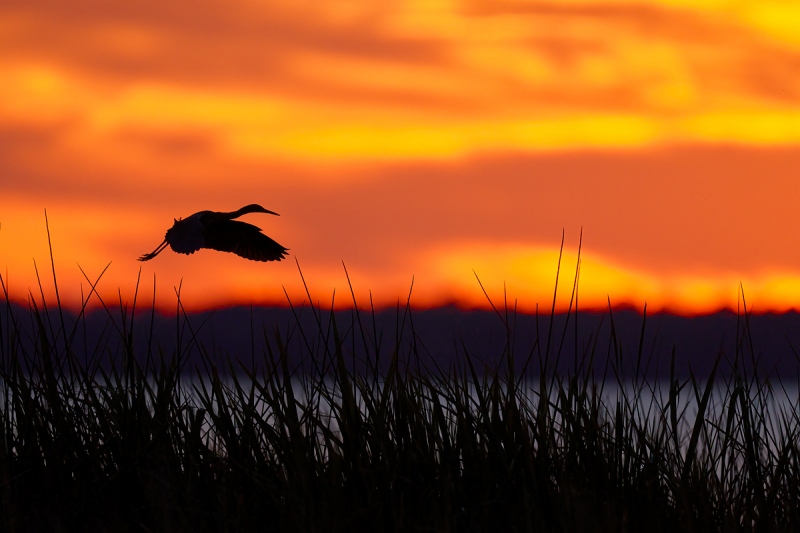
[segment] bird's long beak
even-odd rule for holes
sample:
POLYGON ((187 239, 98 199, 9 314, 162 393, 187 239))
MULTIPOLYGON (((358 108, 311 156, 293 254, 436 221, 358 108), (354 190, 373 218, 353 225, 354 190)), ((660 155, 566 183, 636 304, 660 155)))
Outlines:
POLYGON ((138 259, 138 261, 147 261, 152 259, 165 249, 168 244, 166 238, 154 251, 148 254, 141 255, 138 259))

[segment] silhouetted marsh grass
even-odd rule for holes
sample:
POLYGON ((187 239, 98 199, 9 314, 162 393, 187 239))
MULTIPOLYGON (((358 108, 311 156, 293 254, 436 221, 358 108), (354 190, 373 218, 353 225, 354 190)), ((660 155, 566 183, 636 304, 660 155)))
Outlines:
MULTIPOLYGON (((647 381, 642 377, 647 363, 639 340, 633 380, 621 375, 625 358, 614 330, 608 341, 595 338, 586 353, 562 354, 564 331, 553 332, 553 306, 548 329, 528 354, 515 354, 513 306, 493 307, 508 332, 504 365, 486 369, 463 345, 463 364, 441 369, 417 341, 409 300, 398 306, 394 342, 387 342, 375 325, 373 309, 363 312, 351 291, 354 309, 347 324, 340 315, 311 304, 295 307, 296 326, 269 331, 266 353, 233 354, 222 369, 196 340, 197 328, 183 308, 178 287, 175 346, 157 347, 148 342, 147 354, 134 354, 134 335, 152 336, 152 329, 133 330, 136 303, 105 308, 110 324, 97 343, 77 346, 75 330, 86 326, 84 311, 101 277, 92 281, 76 324, 68 324, 61 312, 54 321, 42 289, 23 317, 15 314, 0 276, 7 304, 0 326, 0 426, 0 497, 3 531, 489 531, 786 531, 800 528, 800 464, 797 383, 785 390, 787 401, 775 402, 772 388, 784 385, 743 369, 749 343, 743 342, 731 362, 720 352, 709 376, 679 380, 673 371, 664 381, 647 381), (186 378, 186 354, 191 347, 202 355, 203 365, 186 378), (599 378, 588 369, 604 348, 609 356, 605 374, 599 378), (555 372, 557 359, 573 355, 575 372, 562 377, 555 372), (298 338, 306 353, 301 369, 288 351, 298 338), (534 378, 516 371, 518 356, 538 368, 534 378), (356 343, 367 354, 357 373, 351 361, 356 343), (299 316, 311 312, 317 328, 302 329, 299 316), (726 378, 718 378, 721 365, 732 365, 726 378)), ((577 267, 569 312, 576 313, 579 271, 577 267)), ((743 339, 749 338, 747 310, 742 306, 743 339)))

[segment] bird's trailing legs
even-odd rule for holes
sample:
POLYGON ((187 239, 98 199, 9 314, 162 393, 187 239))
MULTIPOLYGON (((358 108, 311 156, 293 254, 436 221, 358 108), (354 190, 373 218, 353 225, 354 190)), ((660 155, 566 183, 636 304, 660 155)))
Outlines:
POLYGON ((169 245, 166 239, 152 252, 147 254, 144 254, 137 259, 140 261, 147 261, 155 257, 169 245))

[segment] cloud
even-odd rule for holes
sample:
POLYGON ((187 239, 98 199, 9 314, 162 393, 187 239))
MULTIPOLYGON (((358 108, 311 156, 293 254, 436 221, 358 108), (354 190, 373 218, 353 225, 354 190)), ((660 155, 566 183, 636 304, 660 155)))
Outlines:
POLYGON ((181 157, 195 158, 211 154, 218 147, 218 141, 213 132, 205 132, 193 130, 186 131, 171 129, 164 130, 130 127, 124 127, 114 132, 116 139, 123 144, 138 145, 152 157, 157 158, 166 157, 164 158, 181 157))
MULTIPOLYGON (((633 151, 605 150, 558 152, 548 154, 496 153, 443 161, 371 162, 329 165, 308 163, 241 161, 216 152, 213 140, 181 131, 165 132, 161 140, 150 132, 127 132, 124 142, 134 147, 141 161, 119 160, 103 171, 108 162, 84 162, 61 150, 33 160, 34 149, 15 160, 3 185, 4 194, 20 205, 35 205, 36 211, 61 204, 80 205, 87 213, 109 205, 129 211, 133 220, 160 220, 163 232, 174 217, 185 216, 201 209, 231 210, 255 201, 282 214, 281 220, 268 221, 283 228, 294 252, 309 259, 339 261, 378 270, 397 266, 409 273, 423 268, 419 253, 455 242, 495 242, 501 244, 553 244, 564 228, 574 241, 582 225, 587 245, 636 269, 663 274, 725 272, 753 274, 774 268, 790 270, 800 263, 793 231, 797 183, 789 169, 800 167, 800 152, 793 148, 749 148, 725 146, 690 146, 633 151)), ((129 255, 149 239, 144 231, 137 239, 130 234, 129 255)))
POLYGON ((513 107, 519 110, 564 109, 671 112, 730 105, 730 95, 796 105, 800 87, 795 81, 800 55, 798 49, 737 12, 650 4, 519 2, 467 2, 446 10, 422 11, 409 2, 343 3, 228 2, 224 7, 216 2, 111 4, 89 0, 67 4, 56 2, 8 2, 3 7, 5 22, 0 43, 0 59, 8 63, 25 62, 59 66, 77 74, 117 86, 156 80, 161 84, 226 92, 248 92, 277 97, 344 103, 351 106, 393 104, 423 109, 452 107, 451 113, 493 114, 513 107))
POLYGON ((795 106, 800 96, 800 85, 796 82, 800 51, 795 43, 784 40, 748 16, 748 10, 709 9, 701 5, 669 6, 663 3, 553 2, 479 2, 468 2, 466 13, 480 21, 510 19, 528 28, 525 43, 532 58, 540 57, 552 75, 538 83, 521 84, 531 97, 541 95, 550 104, 589 109, 602 106, 623 110, 633 107, 647 113, 691 112, 701 108, 735 106, 749 99, 795 106))
MULTIPOLYGON (((573 246, 582 225, 587 249, 640 279, 669 278, 708 295, 707 279, 762 279, 772 271, 789 280, 800 258, 794 243, 796 185, 791 170, 800 165, 799 45, 752 7, 735 12, 694 4, 575 2, 475 2, 432 5, 426 2, 191 3, 12 2, 0 6, 0 161, 3 171, 0 200, 4 240, 14 230, 12 268, 21 271, 35 252, 41 209, 46 206, 64 243, 65 261, 124 264, 109 284, 121 284, 137 265, 132 259, 153 247, 173 218, 204 209, 233 209, 255 201, 283 214, 267 228, 324 284, 341 282, 341 260, 373 287, 402 292, 414 273, 429 300, 451 298, 442 279, 426 288, 425 275, 438 251, 473 247, 478 258, 534 247, 554 248, 564 228, 573 246), (81 233, 66 233, 74 219, 81 233)), ((258 280, 265 273, 207 253, 201 258, 226 280, 203 298, 245 297, 250 286, 234 279, 258 280)), ((183 271, 201 287, 204 275, 195 258, 158 263, 176 281, 183 271)), ((293 267, 281 264, 269 270, 277 296, 280 276, 294 275, 293 267)))
POLYGON ((793 144, 800 142, 798 113, 800 49, 736 12, 699 8, 596 3, 469 3, 439 10, 423 10, 408 2, 307 4, 261 3, 195 4, 191 7, 146 2, 132 6, 83 1, 78 4, 16 3, 5 5, 0 44, 0 109, 21 131, 68 126, 69 149, 89 157, 102 145, 105 153, 136 160, 144 132, 152 132, 151 147, 163 146, 164 136, 183 132, 233 159, 358 161, 364 159, 457 158, 488 151, 541 151, 615 147, 636 148, 683 143, 793 144))
POLYGON ((193 2, 164 4, 150 1, 128 4, 81 0, 68 5, 57 2, 8 2, 1 8, 7 22, 4 26, 0 56, 6 60, 59 65, 70 70, 117 85, 153 79, 168 84, 218 90, 254 91, 271 94, 304 94, 309 97, 321 97, 319 82, 302 71, 305 56, 345 57, 366 61, 379 61, 397 65, 442 63, 444 56, 437 40, 425 37, 392 35, 381 33, 380 20, 392 13, 373 13, 369 7, 349 18, 333 18, 325 13, 335 10, 318 3, 288 4, 281 2, 193 2))

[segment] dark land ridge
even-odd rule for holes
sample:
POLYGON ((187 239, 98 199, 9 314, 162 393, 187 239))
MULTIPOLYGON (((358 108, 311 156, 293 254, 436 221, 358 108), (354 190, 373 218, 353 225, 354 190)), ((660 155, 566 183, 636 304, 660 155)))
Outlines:
MULTIPOLYGON (((748 355, 736 363, 758 369, 763 376, 778 375, 786 380, 800 378, 800 313, 743 315, 727 311, 702 316, 688 317, 665 313, 643 314, 630 309, 600 312, 563 313, 554 315, 552 329, 548 312, 535 315, 502 311, 462 310, 453 305, 426 310, 392 309, 377 311, 338 310, 334 313, 348 365, 356 372, 367 367, 387 368, 396 346, 400 346, 400 359, 423 370, 446 370, 463 364, 467 353, 477 367, 493 371, 508 363, 506 345, 511 342, 516 370, 534 376, 546 365, 564 376, 590 365, 595 375, 612 372, 611 363, 621 375, 631 377, 638 369, 640 377, 668 378, 673 352, 676 377, 686 377, 690 372, 700 380, 709 374, 717 355, 723 354, 718 376, 729 375, 736 352, 748 355)), ((184 372, 202 369, 201 360, 217 361, 221 373, 230 371, 230 359, 258 370, 278 338, 287 346, 291 365, 303 371, 326 337, 333 346, 331 311, 308 308, 235 307, 169 316, 141 306, 135 310, 133 322, 118 309, 88 311, 80 320, 74 312, 62 311, 69 335, 74 333, 73 348, 78 358, 97 356, 101 349, 117 353, 121 328, 131 332, 133 352, 139 362, 173 354, 179 345, 184 372)), ((7 321, 9 312, 22 319, 22 327, 34 330, 27 308, 14 304, 0 308, 0 319, 7 321)), ((52 308, 47 314, 51 331, 58 340, 61 316, 52 308)), ((33 343, 36 337, 33 330, 21 342, 33 343)))

